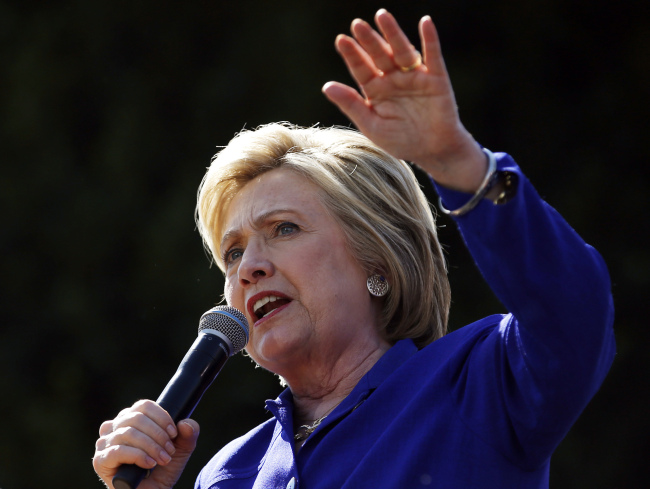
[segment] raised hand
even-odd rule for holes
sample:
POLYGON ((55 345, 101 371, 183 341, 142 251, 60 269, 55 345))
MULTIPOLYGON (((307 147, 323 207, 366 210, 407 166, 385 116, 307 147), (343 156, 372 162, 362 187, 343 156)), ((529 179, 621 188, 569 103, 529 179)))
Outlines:
POLYGON ((102 423, 93 460, 94 469, 109 489, 113 489, 112 479, 121 464, 135 464, 143 468, 154 469, 148 478, 143 480, 137 489, 169 489, 176 483, 196 445, 199 432, 199 425, 193 420, 180 421, 177 426, 166 411, 152 401, 145 400, 136 402, 132 407, 122 410, 115 419, 102 423))
POLYGON ((423 59, 390 13, 382 9, 374 16, 379 33, 360 18, 353 21, 351 27, 352 36, 338 35, 335 45, 362 93, 339 82, 329 82, 322 88, 325 94, 366 136, 393 156, 413 162, 425 170, 439 183, 458 190, 473 192, 478 188, 486 172, 486 160, 475 141, 460 121, 452 88, 444 63, 436 30, 431 18, 427 16, 420 21, 419 28, 423 59))

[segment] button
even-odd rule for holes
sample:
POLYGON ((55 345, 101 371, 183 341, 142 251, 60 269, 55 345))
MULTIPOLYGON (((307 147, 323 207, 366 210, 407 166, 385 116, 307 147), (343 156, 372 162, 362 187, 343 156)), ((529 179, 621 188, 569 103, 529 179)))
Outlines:
POLYGON ((296 480, 293 476, 287 485, 287 489, 295 489, 297 484, 296 485, 296 480))

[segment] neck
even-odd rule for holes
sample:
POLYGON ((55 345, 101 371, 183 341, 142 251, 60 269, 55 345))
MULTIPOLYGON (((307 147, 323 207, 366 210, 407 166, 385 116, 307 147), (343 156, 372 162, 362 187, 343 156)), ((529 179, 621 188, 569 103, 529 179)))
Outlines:
POLYGON ((311 365, 304 376, 294 376, 290 379, 286 379, 293 394, 294 408, 294 422, 300 425, 310 423, 330 413, 352 391, 359 381, 372 367, 391 346, 385 341, 380 341, 371 348, 367 348, 361 351, 357 349, 353 352, 339 356, 334 362, 325 362, 322 366, 311 365))

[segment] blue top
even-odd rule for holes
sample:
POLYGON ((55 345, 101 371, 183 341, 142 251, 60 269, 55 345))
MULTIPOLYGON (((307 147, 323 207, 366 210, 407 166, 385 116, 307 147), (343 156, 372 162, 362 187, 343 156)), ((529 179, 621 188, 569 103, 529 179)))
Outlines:
MULTIPOLYGON (((294 451, 291 392, 286 389, 276 401, 266 401, 273 418, 226 446, 204 467, 195 484, 196 489, 225 488, 399 488, 434 487, 438 489, 521 488, 548 488, 549 457, 602 383, 614 356, 613 309, 607 270, 599 254, 582 240, 550 206, 543 202, 508 154, 497 154, 498 168, 518 174, 517 193, 508 203, 497 206, 485 200, 469 213, 456 219, 463 237, 486 281, 511 313, 488 317, 449 334, 419 351, 410 339, 397 342, 372 368, 349 395, 309 437, 297 455, 294 451)), ((454 209, 468 201, 468 195, 438 187, 445 206, 454 209)))

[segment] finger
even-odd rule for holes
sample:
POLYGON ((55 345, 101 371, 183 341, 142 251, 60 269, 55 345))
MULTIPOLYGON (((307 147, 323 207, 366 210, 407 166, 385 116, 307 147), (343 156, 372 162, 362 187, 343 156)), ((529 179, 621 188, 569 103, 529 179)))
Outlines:
POLYGON ((114 420, 108 420, 103 422, 100 426, 99 433, 100 437, 103 436, 107 435, 113 431, 114 430, 113 425, 114 420))
POLYGON ((429 73, 446 76, 446 70, 437 31, 433 22, 430 16, 425 16, 420 20, 419 27, 419 32, 422 46, 424 62, 428 69, 429 73))
MULTIPOLYGON (((122 433, 132 434, 134 432, 139 433, 156 443, 157 446, 166 448, 170 455, 173 454, 173 444, 169 435, 168 431, 164 429, 145 414, 138 412, 133 412, 130 416, 126 416, 114 423, 114 429, 111 435, 116 435, 122 433)), ((133 446, 132 443, 126 443, 133 446)))
POLYGON ((366 121, 371 115, 372 110, 368 105, 365 99, 354 89, 346 85, 336 82, 329 82, 324 85, 322 90, 326 97, 333 103, 361 130, 366 126, 366 121))
POLYGON ((93 466, 95 470, 100 476, 114 473, 118 467, 124 464, 135 464, 146 469, 151 469, 157 465, 155 460, 149 456, 143 451, 133 447, 123 446, 111 446, 104 450, 96 452, 93 458, 93 466))
POLYGON ((399 67, 408 67, 413 65, 419 60, 419 55, 416 49, 410 42, 392 15, 384 9, 380 9, 375 16, 375 21, 379 29, 390 46, 392 50, 394 63, 399 67))
POLYGON ((372 60, 353 38, 344 35, 340 35, 336 37, 335 46, 337 50, 343 59, 350 73, 359 86, 361 87, 380 74, 372 60))
POLYGON ((173 438, 177 436, 177 430, 174 422, 169 414, 158 404, 150 400, 140 400, 133 405, 132 409, 143 414, 166 431, 170 438, 173 438))
POLYGON ((162 443, 143 432, 131 426, 120 428, 97 442, 97 448, 105 447, 104 449, 117 446, 122 446, 135 448, 145 452, 148 455, 162 465, 167 464, 176 450, 174 444, 168 439, 162 443))
POLYGON ((397 68, 393 60, 392 50, 389 44, 366 22, 360 19, 356 19, 351 26, 351 30, 354 37, 359 44, 368 54, 371 58, 375 66, 380 70, 385 73, 393 71, 397 68))
POLYGON ((95 451, 98 452, 103 451, 108 445, 107 439, 104 437, 100 437, 96 442, 95 447, 95 451))

